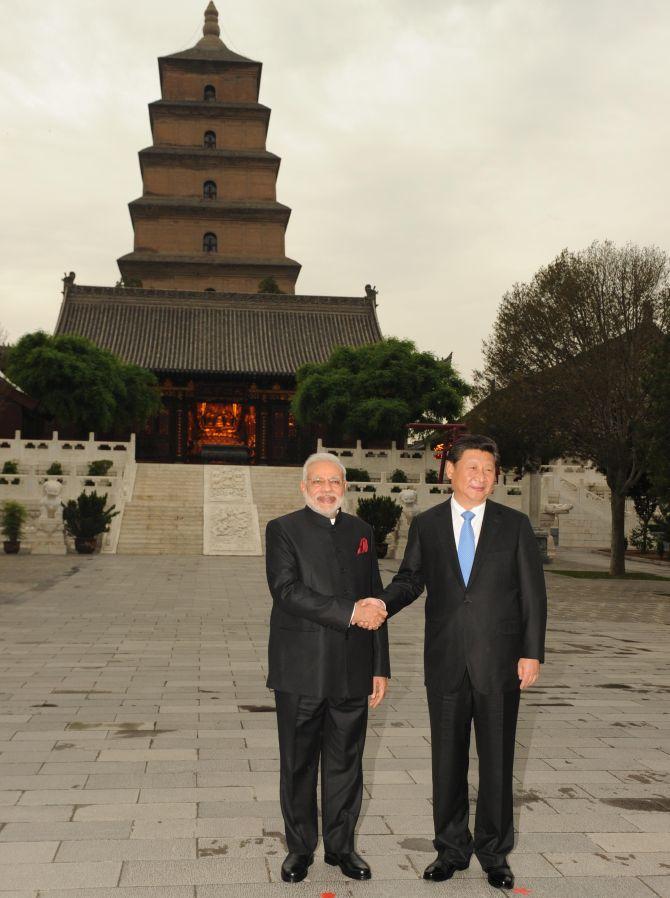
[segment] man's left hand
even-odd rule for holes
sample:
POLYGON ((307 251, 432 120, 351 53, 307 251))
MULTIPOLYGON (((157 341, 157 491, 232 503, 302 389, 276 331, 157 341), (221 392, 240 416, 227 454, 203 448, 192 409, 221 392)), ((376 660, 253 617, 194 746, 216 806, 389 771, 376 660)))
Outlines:
POLYGON ((386 677, 378 676, 373 676, 373 691, 369 698, 369 706, 371 709, 375 708, 380 704, 384 697, 386 692, 388 680, 386 677))
POLYGON ((522 690, 527 688, 535 683, 539 677, 540 669, 540 664, 539 660, 534 659, 520 658, 518 664, 518 675, 520 682, 520 687, 522 690))

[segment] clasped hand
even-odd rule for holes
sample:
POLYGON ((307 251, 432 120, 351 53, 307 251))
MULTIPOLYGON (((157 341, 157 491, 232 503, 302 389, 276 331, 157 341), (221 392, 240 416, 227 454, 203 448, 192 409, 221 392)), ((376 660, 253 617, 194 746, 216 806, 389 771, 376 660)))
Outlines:
POLYGON ((377 630, 384 622, 388 616, 384 603, 380 600, 373 597, 369 597, 364 599, 358 600, 355 604, 354 614, 351 623, 364 629, 373 630, 377 630))

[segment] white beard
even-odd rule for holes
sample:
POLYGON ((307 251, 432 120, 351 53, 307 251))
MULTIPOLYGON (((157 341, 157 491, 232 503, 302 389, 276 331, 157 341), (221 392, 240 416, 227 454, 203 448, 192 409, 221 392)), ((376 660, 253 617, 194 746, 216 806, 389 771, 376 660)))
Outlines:
POLYGON ((335 518, 344 501, 344 495, 336 499, 336 504, 327 509, 320 507, 305 491, 304 496, 305 503, 308 507, 315 512, 331 519, 335 518))

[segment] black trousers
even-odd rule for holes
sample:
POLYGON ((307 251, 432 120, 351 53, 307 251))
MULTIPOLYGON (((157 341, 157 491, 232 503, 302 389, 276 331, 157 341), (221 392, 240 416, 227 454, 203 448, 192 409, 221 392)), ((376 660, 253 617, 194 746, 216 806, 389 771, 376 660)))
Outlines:
POLYGON ((484 870, 501 865, 514 845, 513 808, 513 768, 515 735, 520 695, 519 690, 484 695, 474 690, 467 672, 459 691, 451 693, 428 692, 432 748, 433 804, 435 835, 434 846, 441 857, 459 866, 468 864, 473 850, 484 870), (479 762, 479 785, 473 838, 469 829, 468 772, 471 725, 473 721, 479 762))
POLYGON ((324 850, 331 853, 346 853, 354 850, 354 832, 361 806, 363 787, 362 761, 366 732, 368 709, 367 697, 343 699, 310 697, 275 691, 280 754, 280 800, 289 852, 312 854, 316 848, 318 837, 317 786, 319 760, 321 764, 321 807, 324 850))

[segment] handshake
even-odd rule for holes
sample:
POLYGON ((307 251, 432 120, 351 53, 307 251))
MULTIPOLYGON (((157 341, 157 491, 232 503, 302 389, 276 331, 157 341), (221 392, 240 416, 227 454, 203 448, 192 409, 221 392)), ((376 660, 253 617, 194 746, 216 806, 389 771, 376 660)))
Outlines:
POLYGON ((376 598, 371 597, 359 600, 355 604, 354 613, 351 621, 351 625, 355 625, 368 630, 377 630, 384 622, 388 615, 383 602, 376 598))

